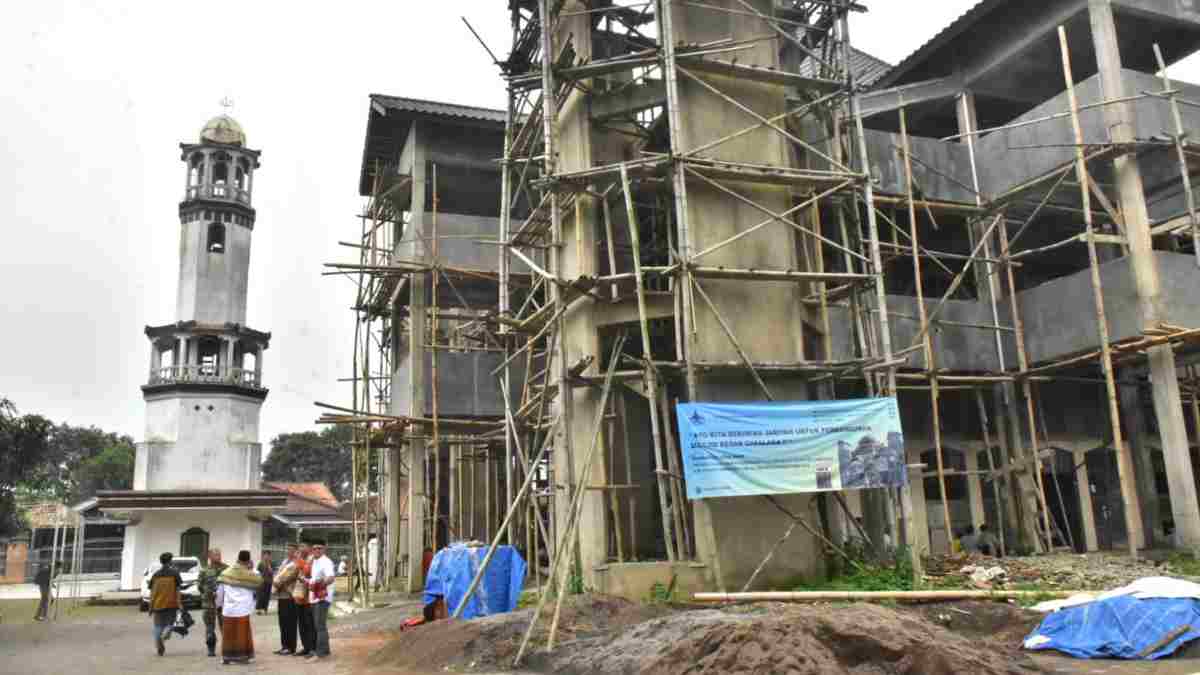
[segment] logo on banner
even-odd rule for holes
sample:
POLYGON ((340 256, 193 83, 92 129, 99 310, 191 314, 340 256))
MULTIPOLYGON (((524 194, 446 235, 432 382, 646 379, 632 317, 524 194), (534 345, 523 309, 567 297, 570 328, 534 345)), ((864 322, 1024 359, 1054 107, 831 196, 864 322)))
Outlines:
POLYGON ((694 425, 703 425, 705 419, 698 411, 694 411, 692 415, 689 417, 689 421, 694 425))

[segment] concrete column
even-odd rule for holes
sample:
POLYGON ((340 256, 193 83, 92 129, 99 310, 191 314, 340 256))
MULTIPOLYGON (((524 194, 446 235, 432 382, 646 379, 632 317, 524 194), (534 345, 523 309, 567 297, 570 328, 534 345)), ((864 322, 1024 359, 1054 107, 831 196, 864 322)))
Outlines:
POLYGON ((218 375, 225 379, 229 379, 233 377, 233 356, 235 343, 233 338, 222 336, 222 340, 224 347, 223 352, 219 359, 218 368, 218 375))
MULTIPOLYGON (((1169 344, 1148 350, 1150 373, 1156 417, 1162 442, 1174 522, 1183 546, 1200 555, 1200 512, 1191 462, 1173 349, 1169 344)), ((1114 176, 1129 245, 1130 267, 1134 277, 1143 330, 1168 318, 1162 304, 1161 283, 1154 256, 1141 174, 1135 155, 1121 154, 1114 158, 1114 176)), ((1102 89, 1109 99, 1126 97, 1116 29, 1111 0, 1089 0, 1089 18, 1102 89)), ((1132 108, 1126 104, 1104 106, 1103 110, 1113 143, 1132 142, 1135 138, 1132 108)), ((1122 491, 1126 509, 1133 509, 1140 525, 1140 516, 1132 474, 1132 463, 1128 447, 1118 448, 1118 464, 1123 470, 1122 491)))
POLYGON ((255 344, 255 354, 256 358, 255 363, 255 381, 260 387, 262 383, 262 374, 263 348, 261 344, 255 344))
POLYGON ((1097 537, 1091 492, 1091 488, 1086 463, 1086 451, 1077 449, 1072 452, 1074 463, 1076 467, 1076 478, 1082 528, 1084 536, 1085 551, 1092 552, 1098 550, 1097 537))
MULTIPOLYGON (((409 329, 406 357, 408 364, 409 381, 399 383, 408 390, 408 396, 393 396, 391 400, 401 407, 394 407, 392 414, 424 417, 428 392, 425 366, 427 319, 427 277, 417 274, 410 278, 409 329), (408 398, 408 405, 404 406, 404 398, 408 398)), ((408 592, 419 592, 424 586, 422 563, 425 540, 424 536, 428 502, 432 497, 432 487, 426 484, 426 461, 425 440, 417 438, 410 441, 407 448, 408 479, 408 540, 404 545, 408 558, 406 588, 408 592)), ((420 124, 415 122, 409 136, 413 147, 411 173, 410 232, 405 234, 405 239, 412 240, 411 249, 415 258, 423 260, 430 256, 424 237, 429 234, 425 225, 426 169, 426 149, 423 143, 420 124)), ((399 517, 398 513, 388 513, 389 522, 399 517)), ((398 367, 405 359, 397 358, 392 362, 398 367)))
MULTIPOLYGON (((1129 446, 1132 457, 1143 530, 1144 546, 1153 549, 1159 511, 1154 467, 1149 448, 1146 444, 1144 417, 1138 384, 1119 385, 1120 409, 1125 440, 1129 446)), ((1132 373, 1123 373, 1123 378, 1136 379, 1132 373)))
POLYGON ((928 555, 930 551, 930 543, 926 496, 924 488, 924 474, 918 470, 910 470, 909 477, 909 488, 911 495, 912 517, 912 527, 911 531, 912 537, 910 544, 922 555, 928 555))
POLYGON ((150 376, 152 380, 155 377, 161 365, 161 352, 157 342, 151 342, 150 365, 150 376))
POLYGON ((971 449, 964 450, 966 468, 969 473, 966 478, 968 488, 969 502, 972 522, 977 531, 987 520, 983 500, 981 476, 973 472, 979 471, 978 451, 971 449))

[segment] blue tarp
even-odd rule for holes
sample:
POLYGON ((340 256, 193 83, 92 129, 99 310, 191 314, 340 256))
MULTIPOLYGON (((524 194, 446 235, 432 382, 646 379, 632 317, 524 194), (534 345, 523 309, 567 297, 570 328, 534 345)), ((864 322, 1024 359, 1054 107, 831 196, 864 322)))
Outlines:
MULTIPOLYGON (((510 546, 504 545, 497 548, 479 585, 463 612, 461 618, 468 619, 515 610, 522 589, 526 570, 526 563, 518 552, 510 546)), ((444 596, 448 613, 453 614, 465 595, 487 552, 488 547, 469 547, 461 542, 440 550, 434 557, 427 575, 424 593, 424 601, 427 605, 444 596)))
POLYGON ((1048 615, 1024 641, 1025 648, 1036 650, 1055 650, 1080 658, 1157 659, 1171 654, 1188 642, 1200 637, 1200 601, 1193 598, 1153 598, 1139 599, 1126 594, 1058 610, 1048 615))

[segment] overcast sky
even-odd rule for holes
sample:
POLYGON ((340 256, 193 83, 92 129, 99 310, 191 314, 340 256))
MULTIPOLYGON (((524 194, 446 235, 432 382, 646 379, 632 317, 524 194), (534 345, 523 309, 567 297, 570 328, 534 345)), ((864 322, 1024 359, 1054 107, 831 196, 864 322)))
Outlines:
MULTIPOLYGON (((0 395, 14 400, 21 412, 42 414, 57 422, 97 426, 142 438, 144 419, 140 388, 148 374, 149 346, 142 327, 174 321, 179 239, 178 206, 185 178, 178 143, 195 141, 203 122, 222 111, 218 101, 229 95, 251 146, 264 154, 254 184, 255 226, 251 265, 247 324, 274 335, 264 358, 264 379, 271 391, 262 412, 261 441, 266 445, 276 434, 315 428, 315 400, 349 405, 350 386, 334 380, 350 375, 352 285, 344 279, 320 276, 322 262, 354 257, 336 242, 358 232, 357 183, 370 92, 503 108, 505 94, 496 70, 458 17, 465 14, 498 54, 507 54, 508 18, 504 2, 483 0, 304 3, 97 2, 42 0, 11 6, 0 25, 0 127, 0 395)), ((855 45, 894 64, 973 4, 975 0, 875 1, 871 13, 854 16, 852 29, 855 45)), ((1183 66, 1174 75, 1200 82, 1197 69, 1183 66)))

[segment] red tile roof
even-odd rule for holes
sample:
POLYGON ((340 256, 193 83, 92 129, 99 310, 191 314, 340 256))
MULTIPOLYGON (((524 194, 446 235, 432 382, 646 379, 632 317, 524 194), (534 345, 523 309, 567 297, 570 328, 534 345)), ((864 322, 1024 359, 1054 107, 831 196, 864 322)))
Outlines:
POLYGON ((319 482, 289 483, 278 482, 265 482, 264 487, 285 492, 289 494, 287 512, 291 513, 324 510, 337 510, 339 503, 326 484, 319 482))

